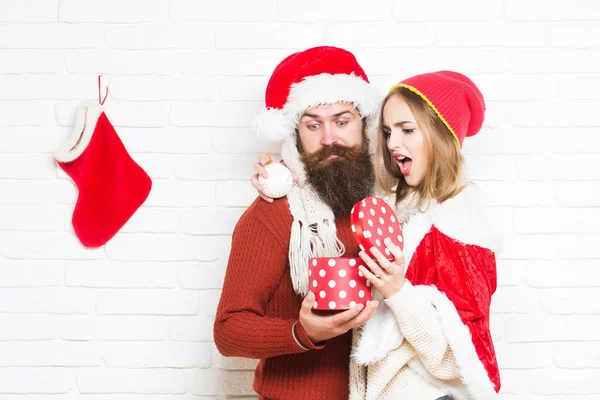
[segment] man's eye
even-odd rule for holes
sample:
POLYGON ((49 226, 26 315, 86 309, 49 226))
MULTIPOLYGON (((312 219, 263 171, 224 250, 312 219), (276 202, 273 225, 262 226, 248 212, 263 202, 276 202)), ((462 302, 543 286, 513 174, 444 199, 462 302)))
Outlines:
POLYGON ((348 121, 344 121, 340 120, 342 121, 337 121, 337 124, 340 126, 346 126, 348 123, 348 121))
POLYGON ((309 126, 308 124, 308 129, 313 131, 318 129, 319 128, 319 124, 310 124, 309 126))

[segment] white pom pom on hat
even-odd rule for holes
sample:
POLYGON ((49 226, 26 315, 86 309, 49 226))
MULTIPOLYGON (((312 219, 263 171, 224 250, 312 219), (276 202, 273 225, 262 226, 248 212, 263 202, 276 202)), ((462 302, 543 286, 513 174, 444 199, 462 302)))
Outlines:
POLYGON ((286 138, 294 129, 294 125, 289 122, 284 113, 283 110, 272 108, 263 110, 260 114, 255 117, 253 121, 253 130, 258 134, 260 138, 269 141, 277 141, 286 138))

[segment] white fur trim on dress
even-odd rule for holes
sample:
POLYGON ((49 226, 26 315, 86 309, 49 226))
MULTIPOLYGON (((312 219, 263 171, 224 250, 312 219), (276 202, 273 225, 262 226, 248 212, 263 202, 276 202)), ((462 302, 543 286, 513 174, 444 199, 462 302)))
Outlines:
POLYGON ((462 321, 454 305, 445 294, 440 291, 434 286, 416 285, 415 289, 423 296, 427 298, 436 309, 444 328, 444 334, 452 350, 457 364, 460 370, 461 380, 464 388, 459 385, 448 386, 448 382, 440 380, 430 375, 425 369, 415 368, 414 362, 409 364, 415 371, 423 375, 425 379, 437 386, 449 389, 456 400, 464 400, 473 399, 480 400, 497 399, 498 395, 490 378, 474 347, 469 329, 462 321))
POLYGON ((448 200, 441 204, 431 204, 431 221, 442 233, 465 244, 475 245, 489 249, 495 252, 499 252, 502 246, 501 237, 492 231, 488 226, 478 189, 474 184, 469 184, 456 196, 448 200))
POLYGON ((253 129, 260 138, 273 141, 281 140, 292 134, 302 113, 308 109, 321 105, 330 105, 341 101, 353 103, 362 117, 366 117, 370 125, 377 118, 379 107, 383 97, 375 87, 353 74, 329 74, 325 73, 307 77, 302 81, 292 85, 285 105, 282 110, 272 109, 266 109, 253 120, 253 129))
POLYGON ((92 137, 99 117, 104 111, 102 106, 96 101, 86 101, 77 106, 76 117, 74 126, 71 135, 63 141, 53 156, 57 161, 64 162, 70 162, 78 158, 88 146, 92 137))

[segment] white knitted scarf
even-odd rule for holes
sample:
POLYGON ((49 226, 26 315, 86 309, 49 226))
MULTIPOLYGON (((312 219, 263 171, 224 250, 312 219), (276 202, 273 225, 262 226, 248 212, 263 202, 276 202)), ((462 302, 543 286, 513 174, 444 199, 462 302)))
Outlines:
POLYGON ((321 199, 312 186, 308 183, 304 166, 300 158, 296 144, 296 136, 292 135, 285 140, 282 147, 281 155, 286 165, 290 170, 298 175, 298 180, 287 195, 290 211, 293 217, 288 258, 289 259, 291 278, 295 292, 303 296, 307 296, 309 289, 308 259, 312 257, 341 257, 345 252, 344 244, 337 238, 336 232, 335 217, 332 211, 321 199))

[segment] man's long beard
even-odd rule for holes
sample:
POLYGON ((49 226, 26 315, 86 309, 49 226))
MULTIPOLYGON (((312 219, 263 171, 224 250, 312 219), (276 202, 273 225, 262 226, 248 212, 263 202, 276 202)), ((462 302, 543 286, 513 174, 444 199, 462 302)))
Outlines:
POLYGON ((366 197, 372 195, 375 181, 374 167, 372 157, 369 151, 369 139, 363 134, 362 144, 350 148, 333 145, 325 147, 316 153, 308 154, 303 152, 300 143, 299 148, 306 172, 308 183, 312 185, 321 198, 331 209, 335 215, 348 215, 355 204, 366 197), (339 157, 330 160, 326 159, 333 154, 339 157))

